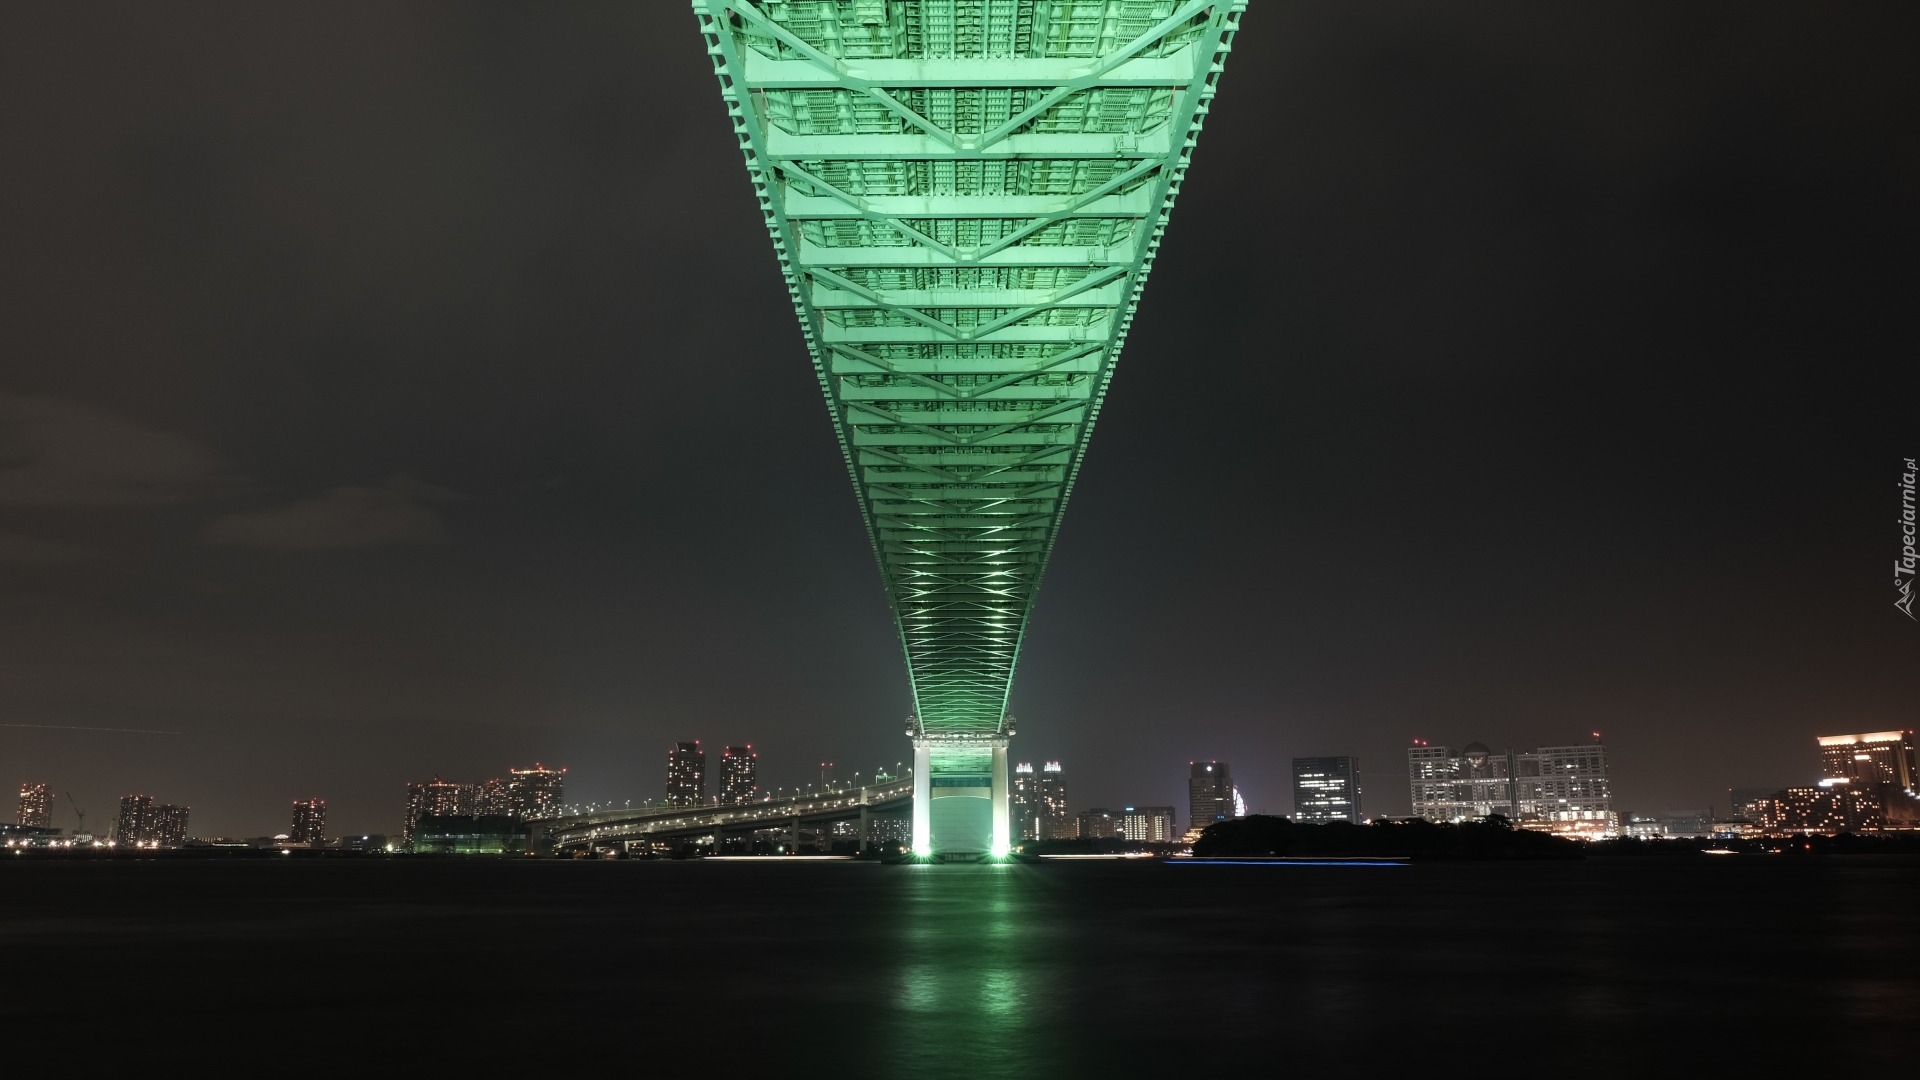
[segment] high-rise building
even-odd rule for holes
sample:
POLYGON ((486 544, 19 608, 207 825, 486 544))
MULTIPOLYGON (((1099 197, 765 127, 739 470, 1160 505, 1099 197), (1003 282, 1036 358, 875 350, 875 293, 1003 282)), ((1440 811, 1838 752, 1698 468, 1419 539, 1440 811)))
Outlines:
POLYGON ((552 816, 558 813, 564 799, 565 768, 551 769, 537 762, 531 769, 510 768, 507 783, 507 815, 523 820, 552 816))
POLYGON ((1068 812, 1063 769, 1060 762, 1045 762, 1035 787, 1039 808, 1037 830, 1040 839, 1068 839, 1078 836, 1078 822, 1068 812))
MULTIPOLYGON (((757 793, 757 756, 750 745, 742 746, 727 746, 723 747, 722 774, 720 780, 719 801, 721 805, 740 805, 752 802, 757 793)), ((832 766, 823 766, 823 781, 832 766)))
POLYGON ((119 844, 144 847, 169 848, 182 846, 186 840, 189 808, 170 804, 156 804, 149 795, 129 795, 121 797, 114 837, 119 844))
POLYGON ((1518 825, 1572 834, 1599 835, 1614 832, 1618 823, 1612 804, 1607 749, 1597 741, 1590 744, 1541 747, 1533 750, 1495 752, 1480 742, 1471 743, 1457 751, 1419 741, 1407 751, 1413 815, 1437 822, 1471 821, 1498 814, 1518 825))
POLYGON ((1169 843, 1178 839, 1175 830, 1175 811, 1173 806, 1129 806, 1124 808, 1118 818, 1118 831, 1120 836, 1129 840, 1159 843, 1169 843))
POLYGON ((1078 836, 1083 839, 1111 839, 1120 837, 1120 822, 1118 813, 1104 808, 1092 808, 1076 815, 1078 836))
POLYGON ((1036 777, 1031 762, 1016 763, 1009 794, 1010 832, 1019 839, 1031 841, 1039 839, 1040 807, 1036 777))
POLYGON ((1292 760, 1294 792, 1294 820, 1301 823, 1321 823, 1344 821, 1359 824, 1362 820, 1360 768, 1357 757, 1349 756, 1296 757, 1292 760))
POLYGON ((1513 761, 1510 753, 1495 753, 1482 743, 1474 742, 1455 753, 1452 749, 1419 743, 1409 749, 1408 762, 1414 815, 1438 822, 1473 820, 1495 814, 1514 817, 1513 761))
POLYGON ((678 743, 670 753, 666 787, 666 804, 674 806, 699 806, 705 803, 705 756, 698 740, 678 743))
POLYGON ((513 816, 513 796, 509 780, 494 776, 476 786, 471 813, 475 816, 500 817, 513 816))
POLYGON ((1216 822, 1230 820, 1244 815, 1243 805, 1232 782, 1228 763, 1211 761, 1207 762, 1190 762, 1189 795, 1190 829, 1201 830, 1216 822))
POLYGON ((1872 733, 1818 737, 1824 778, 1846 779, 1858 784, 1891 784, 1908 791, 1920 791, 1920 762, 1917 758, 1913 733, 1906 731, 1884 731, 1872 733))
POLYGON ((407 784, 407 798, 402 831, 402 846, 404 850, 412 851, 419 821, 427 817, 475 816, 481 808, 482 786, 448 782, 436 775, 431 781, 423 783, 415 782, 407 784))
POLYGON ((1878 789, 1879 785, 1853 783, 1849 778, 1829 778, 1812 787, 1796 787, 1777 792, 1767 807, 1767 815, 1763 823, 1769 833, 1813 832, 1835 833, 1877 828, 1885 824, 1885 806, 1878 789))
POLYGON ((1617 820, 1613 809, 1606 747, 1597 741, 1590 744, 1542 747, 1512 755, 1514 804, 1511 816, 1520 825, 1544 823, 1555 832, 1603 834, 1614 830, 1617 820))
POLYGON ((1770 805, 1776 794, 1784 788, 1778 787, 1729 789, 1729 815, 1730 819, 1759 823, 1763 822, 1769 812, 1770 805))
POLYGON ((325 842, 326 802, 318 797, 304 800, 296 800, 293 804, 292 823, 287 838, 294 842, 319 846, 325 842))
POLYGON ((19 824, 34 828, 47 829, 52 827, 52 794, 48 784, 21 784, 17 819, 19 824))

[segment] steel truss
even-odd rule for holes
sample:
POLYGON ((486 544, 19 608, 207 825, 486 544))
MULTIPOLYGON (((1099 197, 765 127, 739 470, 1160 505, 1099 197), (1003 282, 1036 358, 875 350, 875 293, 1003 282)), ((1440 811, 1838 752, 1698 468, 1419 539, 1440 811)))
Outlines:
POLYGON ((1014 665, 1066 504, 1247 0, 693 0, 735 132, 831 413, 890 594, 908 664, 920 733, 933 738, 1001 735, 1014 665))

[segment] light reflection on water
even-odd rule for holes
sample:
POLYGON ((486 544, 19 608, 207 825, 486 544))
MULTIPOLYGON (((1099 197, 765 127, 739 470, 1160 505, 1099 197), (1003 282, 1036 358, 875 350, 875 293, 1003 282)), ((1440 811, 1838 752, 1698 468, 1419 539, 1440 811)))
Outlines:
POLYGON ((892 1064, 907 1074, 931 1075, 963 1063, 971 1075, 990 1077, 1023 1075, 1031 1065, 1031 1053, 1023 1048, 1022 1027, 1030 1021, 1031 984, 1043 977, 1034 970, 1027 923, 1019 917, 1031 867, 1004 864, 911 866, 903 869, 908 875, 891 955, 898 967, 897 1020, 887 1040, 892 1064))
MULTIPOLYGON (((1920 887, 1920 859, 1592 859, 1550 864, 1421 864, 1397 870, 1081 863, 949 866, 433 861, 0 865, 0 925, 9 978, 36 991, 11 1000, 9 1017, 46 1040, 85 1043, 100 1068, 200 1063, 203 1044, 178 1035, 212 1022, 237 1046, 257 1039, 277 1053, 290 1014, 317 1031, 353 1031, 369 1019, 470 1036, 425 1041, 437 1061, 471 1048, 477 1067, 499 1069, 500 1055, 604 1044, 646 1061, 662 1047, 693 1047, 723 1071, 858 1077, 1122 1077, 1212 1071, 1422 1075, 1496 1045, 1553 1053, 1555 1077, 1646 1074, 1646 1047, 1689 1033, 1680 1055, 1711 1064, 1686 1075, 1782 1075, 1844 1043, 1849 1064, 1909 1062, 1920 1001, 1920 930, 1907 912, 1920 887), (89 1002, 104 984, 167 986, 112 1045, 97 1042, 89 1002), (1803 1027, 1775 1039, 1762 1012, 1774 1002, 1803 1027)), ((300 1044, 314 1062, 358 1068, 359 1042, 300 1044)))

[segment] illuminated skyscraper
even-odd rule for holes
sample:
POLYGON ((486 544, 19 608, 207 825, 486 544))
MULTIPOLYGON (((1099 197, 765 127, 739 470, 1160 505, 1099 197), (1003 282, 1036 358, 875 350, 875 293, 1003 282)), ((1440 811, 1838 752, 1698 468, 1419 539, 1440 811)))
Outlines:
POLYGON ((411 851, 419 822, 423 817, 474 816, 480 808, 482 789, 480 785, 461 784, 445 781, 436 775, 429 783, 408 783, 406 808, 403 820, 402 848, 411 851))
POLYGON ((1039 824, 1041 803, 1038 796, 1037 783, 1032 764, 1028 762, 1020 762, 1015 765, 1009 798, 1010 832, 1020 840, 1036 840, 1040 838, 1039 824))
POLYGON ((677 743, 674 750, 670 751, 666 788, 666 803, 675 806, 697 806, 705 803, 705 767, 704 752, 697 741, 677 743))
POLYGON ((293 804, 292 823, 287 837, 290 841, 318 846, 325 842, 326 802, 318 797, 304 800, 296 800, 293 804))
POLYGON ((1124 808, 1117 817, 1117 834, 1127 840, 1161 843, 1172 842, 1178 839, 1175 830, 1175 809, 1171 806, 1154 806, 1136 807, 1130 806, 1124 808))
MULTIPOLYGON (((750 745, 742 746, 727 746, 723 748, 722 773, 720 780, 719 800, 722 805, 740 805, 752 802, 757 793, 757 756, 750 745)), ((824 766, 827 771, 832 766, 824 766)))
POLYGON ((1207 825, 1243 816, 1237 792, 1232 782, 1228 762, 1190 762, 1189 794, 1190 829, 1204 829, 1207 825))
POLYGON ((1437 822, 1476 820, 1492 814, 1514 817, 1513 759, 1511 753, 1495 753, 1482 743, 1471 743, 1456 753, 1446 746, 1431 746, 1421 741, 1407 751, 1413 815, 1437 822))
POLYGON ((119 844, 149 847, 170 848, 182 846, 186 839, 189 808, 170 804, 156 804, 149 795, 128 795, 121 798, 114 837, 119 844))
POLYGON ((1078 823, 1068 812, 1063 770, 1060 762, 1045 762, 1036 785, 1039 809, 1037 830, 1041 839, 1062 839, 1078 836, 1078 823))
POLYGON ((1833 779, 1846 779, 1858 784, 1892 784, 1909 791, 1920 791, 1916 778, 1920 773, 1913 733, 1904 731, 1884 731, 1872 733, 1818 737, 1824 776, 1833 779))
POLYGON ((1293 758, 1294 820, 1301 823, 1322 823, 1343 821, 1359 824, 1362 819, 1359 759, 1351 756, 1293 758))
POLYGON ((47 784, 23 784, 20 789, 17 823, 26 826, 44 829, 51 828, 52 810, 52 795, 47 784))
POLYGON ((1521 825, 1543 824, 1555 832, 1599 834, 1612 833, 1618 824, 1612 805, 1607 748, 1597 741, 1590 744, 1543 747, 1510 755, 1513 763, 1513 807, 1510 816, 1521 825))
POLYGON ((1462 822, 1498 814, 1519 825, 1572 834, 1604 835, 1616 831, 1617 819, 1612 808, 1607 748, 1597 741, 1589 744, 1539 747, 1535 750, 1494 752, 1482 743, 1471 743, 1457 752, 1419 742, 1407 752, 1414 815, 1436 822, 1462 822))
POLYGON ((496 777, 487 780, 476 786, 473 808, 471 812, 474 816, 512 816, 514 800, 509 781, 504 778, 496 777))
POLYGON ((521 820, 550 816, 558 813, 564 799, 565 768, 551 769, 537 762, 531 769, 510 768, 508 782, 508 814, 521 820))

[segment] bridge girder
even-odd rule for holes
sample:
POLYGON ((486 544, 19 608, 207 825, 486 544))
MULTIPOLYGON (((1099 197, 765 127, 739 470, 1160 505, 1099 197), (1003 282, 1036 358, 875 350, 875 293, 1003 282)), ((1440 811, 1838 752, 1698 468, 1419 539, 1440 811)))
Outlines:
POLYGON ((886 582, 909 669, 919 731, 932 749, 927 780, 980 764, 939 748, 1002 734, 1009 690, 1032 604, 1096 419, 1248 0, 692 0, 886 582))

